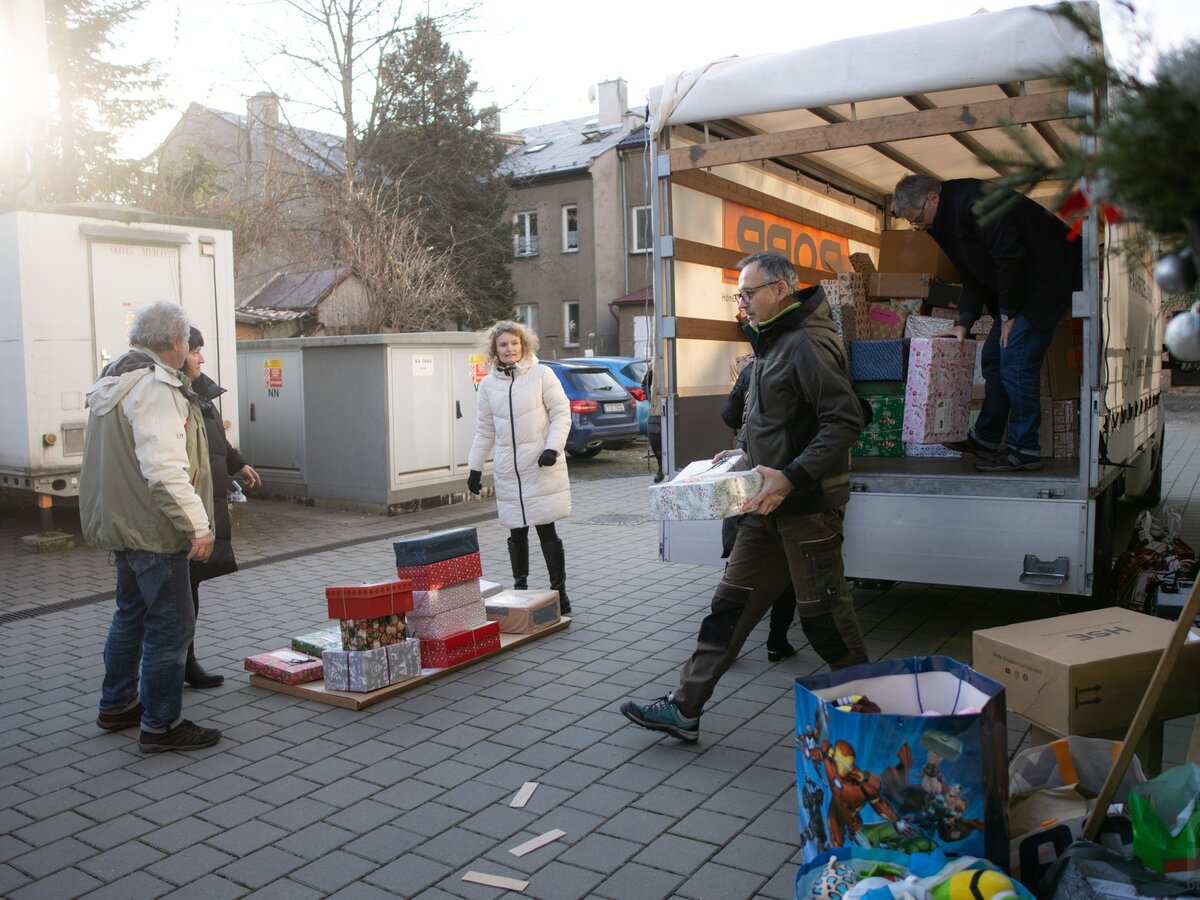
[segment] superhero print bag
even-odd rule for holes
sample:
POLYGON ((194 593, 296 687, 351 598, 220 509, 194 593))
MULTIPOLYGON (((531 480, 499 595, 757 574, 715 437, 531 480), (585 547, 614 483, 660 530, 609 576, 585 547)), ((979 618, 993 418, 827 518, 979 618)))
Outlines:
POLYGON ((827 857, 833 849, 852 846, 880 848, 909 854, 940 849, 950 855, 983 857, 1005 868, 1009 864, 1007 735, 1004 687, 947 656, 884 660, 796 679, 796 757, 801 845, 806 865, 827 857))

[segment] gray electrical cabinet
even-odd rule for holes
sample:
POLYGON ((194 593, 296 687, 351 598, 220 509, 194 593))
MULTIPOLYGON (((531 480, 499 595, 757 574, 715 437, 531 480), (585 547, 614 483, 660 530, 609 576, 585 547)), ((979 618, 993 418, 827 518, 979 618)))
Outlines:
POLYGON ((243 456, 259 471, 267 492, 311 501, 393 511, 445 502, 466 489, 467 459, 474 433, 477 387, 486 370, 475 333, 440 332, 412 334, 361 335, 238 342, 238 374, 243 456))

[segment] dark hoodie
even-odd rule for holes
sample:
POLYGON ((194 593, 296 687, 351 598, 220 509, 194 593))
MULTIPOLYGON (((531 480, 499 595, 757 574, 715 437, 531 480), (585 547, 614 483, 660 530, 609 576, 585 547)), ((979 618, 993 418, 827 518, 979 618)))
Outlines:
POLYGON ((797 291, 794 304, 758 329, 755 358, 746 403, 744 435, 752 465, 763 465, 782 470, 796 488, 775 511, 785 514, 808 514, 836 509, 849 502, 849 448, 860 435, 863 425, 862 407, 850 381, 848 361, 820 286, 797 291))

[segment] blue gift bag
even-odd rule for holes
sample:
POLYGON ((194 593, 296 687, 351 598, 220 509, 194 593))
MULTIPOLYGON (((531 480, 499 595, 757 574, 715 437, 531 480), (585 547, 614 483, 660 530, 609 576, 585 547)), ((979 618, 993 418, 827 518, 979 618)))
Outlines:
POLYGON ((987 858, 1004 869, 1009 863, 1007 815, 1008 779, 1005 691, 1001 685, 949 657, 914 657, 881 661, 796 679, 796 752, 801 842, 806 863, 817 861, 838 847, 872 847, 909 854, 940 849, 949 854, 987 858), (868 698, 881 712, 854 711, 851 706, 860 697, 868 698))

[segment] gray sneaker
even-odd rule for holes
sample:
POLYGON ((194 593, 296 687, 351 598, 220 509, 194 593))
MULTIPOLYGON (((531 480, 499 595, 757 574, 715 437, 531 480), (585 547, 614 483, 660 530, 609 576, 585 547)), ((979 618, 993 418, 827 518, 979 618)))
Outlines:
POLYGON ((219 730, 201 727, 187 720, 182 720, 179 724, 163 733, 154 733, 141 730, 138 748, 141 753, 154 753, 168 751, 191 751, 214 746, 220 740, 221 734, 219 730))
POLYGON ((694 742, 698 740, 698 725, 699 717, 690 717, 684 716, 669 694, 657 701, 644 706, 628 700, 620 708, 621 713, 632 722, 647 729, 665 732, 683 741, 694 742))

